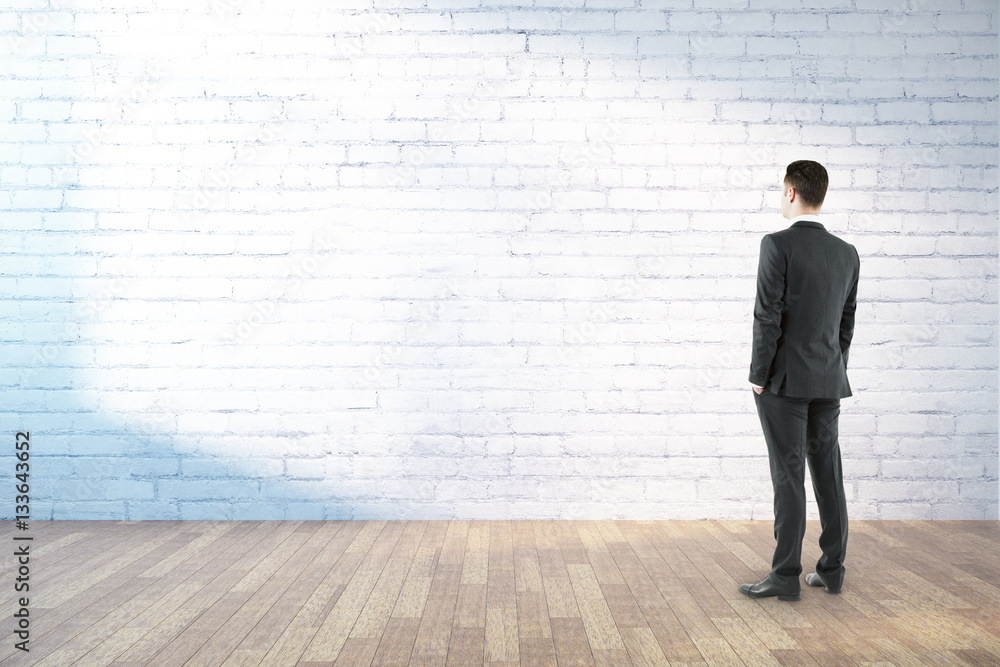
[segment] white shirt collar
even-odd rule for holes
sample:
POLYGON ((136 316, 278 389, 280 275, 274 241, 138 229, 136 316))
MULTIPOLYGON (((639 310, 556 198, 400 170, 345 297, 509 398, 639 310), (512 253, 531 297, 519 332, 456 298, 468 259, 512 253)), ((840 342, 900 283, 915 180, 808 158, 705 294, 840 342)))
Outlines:
POLYGON ((790 224, 794 223, 801 220, 805 220, 817 222, 820 222, 818 215, 812 214, 804 214, 794 218, 790 220, 790 224))

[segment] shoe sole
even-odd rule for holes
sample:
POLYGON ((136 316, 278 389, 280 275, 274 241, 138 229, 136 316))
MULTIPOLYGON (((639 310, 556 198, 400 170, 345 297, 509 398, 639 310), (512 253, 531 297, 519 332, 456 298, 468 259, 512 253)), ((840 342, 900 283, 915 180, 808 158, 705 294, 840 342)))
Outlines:
POLYGON ((776 597, 780 600, 785 601, 798 601, 802 598, 800 594, 794 594, 764 595, 764 596, 752 594, 740 588, 741 592, 753 599, 761 599, 769 597, 776 597))
POLYGON ((840 594, 842 589, 840 588, 833 589, 827 586, 821 581, 817 584, 812 584, 807 581, 808 585, 816 587, 823 586, 825 591, 832 594, 840 594))

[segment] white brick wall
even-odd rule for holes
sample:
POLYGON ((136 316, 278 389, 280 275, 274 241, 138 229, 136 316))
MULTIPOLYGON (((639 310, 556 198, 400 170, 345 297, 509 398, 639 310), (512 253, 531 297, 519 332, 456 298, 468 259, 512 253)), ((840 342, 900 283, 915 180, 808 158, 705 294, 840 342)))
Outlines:
POLYGON ((852 517, 997 519, 997 6, 986 0, 649 0, 504 2, 489 0, 351 0, 340 2, 23 0, 0 11, 0 256, 0 432, 32 431, 32 505, 34 518, 771 518, 772 503, 765 448, 747 382, 755 269, 760 236, 787 225, 777 212, 779 179, 792 159, 819 159, 832 174, 823 218, 830 229, 858 246, 862 261, 856 336, 850 363, 855 397, 843 400, 841 440, 852 517))

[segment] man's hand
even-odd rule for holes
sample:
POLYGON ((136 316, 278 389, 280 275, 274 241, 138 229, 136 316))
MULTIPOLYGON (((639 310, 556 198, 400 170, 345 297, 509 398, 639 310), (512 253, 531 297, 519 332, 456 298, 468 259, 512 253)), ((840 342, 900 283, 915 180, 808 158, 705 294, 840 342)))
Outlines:
POLYGON ((755 393, 760 394, 762 393, 763 389, 752 385, 752 388, 755 393))

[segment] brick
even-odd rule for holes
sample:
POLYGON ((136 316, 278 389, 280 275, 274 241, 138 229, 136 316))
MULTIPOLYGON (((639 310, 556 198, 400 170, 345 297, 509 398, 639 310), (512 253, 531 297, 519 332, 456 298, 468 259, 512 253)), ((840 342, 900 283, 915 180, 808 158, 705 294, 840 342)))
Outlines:
POLYGON ((960 44, 960 40, 957 36, 945 35, 939 36, 906 36, 906 45, 907 53, 914 56, 925 55, 938 55, 959 54, 961 51, 960 44))
POLYGON ((606 55, 633 55, 637 53, 637 38, 629 38, 622 34, 617 34, 613 35, 587 35, 583 37, 583 49, 585 53, 603 56, 606 55))
MULTIPOLYGON (((452 21, 451 14, 442 12, 437 13, 423 12, 402 12, 396 17, 389 15, 381 15, 376 19, 372 16, 372 26, 386 30, 400 29, 424 32, 429 31, 446 31, 452 29, 452 21)), ((366 32, 370 30, 369 26, 362 24, 359 32, 366 32)))
POLYGON ((99 44, 97 39, 93 37, 75 37, 60 35, 50 35, 45 38, 45 51, 47 55, 54 56, 78 56, 93 55, 99 53, 99 44))
POLYGON ((879 33, 883 30, 879 14, 874 14, 855 12, 839 12, 830 14, 826 17, 829 30, 833 32, 842 32, 858 34, 864 34, 879 33))
POLYGON ((990 14, 966 10, 962 12, 941 12, 936 17, 936 27, 939 32, 955 32, 969 34, 982 33, 988 30, 990 23, 990 14))
POLYGON ((930 119, 930 105, 923 102, 889 102, 887 103, 880 103, 875 105, 878 120, 882 122, 888 122, 901 121, 927 123, 930 119))
POLYGON ((957 121, 971 121, 986 122, 989 118, 996 117, 996 105, 988 103, 970 102, 937 102, 930 105, 934 120, 938 122, 957 121))
POLYGON ((760 55, 765 54, 773 56, 780 55, 793 55, 798 53, 798 38, 792 37, 774 37, 752 36, 747 38, 746 43, 746 53, 749 55, 760 55))
POLYGON ((795 32, 807 33, 805 39, 810 40, 815 39, 815 33, 825 32, 827 28, 827 17, 822 14, 799 12, 780 12, 774 14, 774 29, 775 33, 795 32))
POLYGON ((988 35, 984 36, 962 36, 960 39, 960 51, 963 56, 969 56, 973 57, 980 56, 991 56, 995 59, 998 52, 998 46, 995 39, 991 36, 988 35))
POLYGON ((154 493, 154 483, 152 482, 125 480, 112 480, 107 483, 105 488, 106 498, 111 499, 148 500, 153 499, 154 493))
POLYGON ((593 32, 614 29, 615 13, 603 11, 583 11, 581 12, 564 12, 560 14, 560 21, 559 30, 563 32, 593 32))
POLYGON ((651 36, 642 35, 638 36, 637 49, 639 55, 653 55, 672 56, 662 66, 665 73, 669 76, 686 68, 690 45, 689 36, 683 33, 679 34, 666 33, 661 35, 651 36))
POLYGON ((528 50, 533 53, 550 54, 569 54, 582 52, 583 40, 581 36, 569 34, 550 35, 544 34, 532 34, 528 36, 528 50))
POLYGON ((636 31, 640 32, 663 31, 667 29, 668 16, 672 23, 673 15, 665 12, 653 11, 617 11, 614 16, 614 30, 619 31, 636 31))

